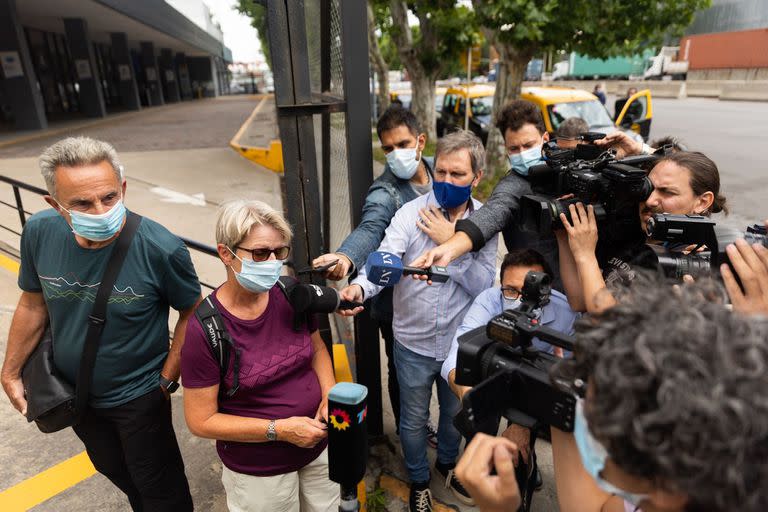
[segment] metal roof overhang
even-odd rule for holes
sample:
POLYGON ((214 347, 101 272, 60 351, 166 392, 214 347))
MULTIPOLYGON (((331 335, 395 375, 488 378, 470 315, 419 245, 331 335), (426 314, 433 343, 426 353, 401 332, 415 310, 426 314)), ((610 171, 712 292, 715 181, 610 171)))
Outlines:
POLYGON ((81 18, 86 20, 91 39, 99 43, 110 43, 110 32, 126 32, 130 48, 138 49, 141 41, 153 42, 156 49, 169 48, 175 52, 183 52, 190 56, 199 56, 212 55, 219 57, 225 57, 224 45, 162 0, 17 0, 17 11, 22 26, 53 32, 64 33, 64 18, 81 18))

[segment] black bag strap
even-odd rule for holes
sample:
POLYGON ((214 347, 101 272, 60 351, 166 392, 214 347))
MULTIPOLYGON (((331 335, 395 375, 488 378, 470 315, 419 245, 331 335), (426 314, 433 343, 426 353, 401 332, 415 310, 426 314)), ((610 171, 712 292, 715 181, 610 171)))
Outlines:
MULTIPOLYGON (((199 304, 194 313, 201 325, 213 357, 218 363, 220 371, 220 379, 219 396, 231 398, 239 388, 240 349, 232 339, 220 314, 213 300, 213 294, 210 294, 199 304), (233 385, 229 390, 225 390, 224 382, 229 366, 230 354, 234 350, 233 365, 233 385)), ((277 283, 282 293, 291 305, 291 290, 300 282, 291 276, 280 276, 277 283)), ((294 317, 294 329, 299 330, 298 325, 300 314, 296 313, 294 317)))
POLYGON ((210 349, 214 358, 218 363, 220 371, 220 379, 219 396, 231 398, 239 388, 240 350, 232 340, 221 316, 213 301, 212 294, 204 299, 195 310, 195 314, 202 327, 210 349), (225 391, 224 382, 229 364, 231 350, 234 350, 233 377, 233 384, 231 388, 225 391))
POLYGON ((75 404, 75 409, 80 415, 85 410, 91 385, 99 341, 104 328, 108 300, 121 269, 131 243, 142 219, 139 215, 128 211, 126 222, 116 240, 96 295, 92 311, 88 318, 88 324, 83 351, 78 371, 75 391, 76 395, 75 404))

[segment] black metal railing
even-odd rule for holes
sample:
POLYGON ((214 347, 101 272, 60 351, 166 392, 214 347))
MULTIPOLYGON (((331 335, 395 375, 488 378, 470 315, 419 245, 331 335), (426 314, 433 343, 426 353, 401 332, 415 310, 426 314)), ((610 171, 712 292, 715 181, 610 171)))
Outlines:
MULTIPOLYGON (((15 209, 18 213, 21 229, 23 229, 26 223, 27 217, 33 215, 33 213, 24 209, 21 194, 22 190, 27 191, 41 196, 49 194, 47 190, 28 184, 6 176, 0 175, 0 181, 10 185, 12 188, 16 205, 0 200, 0 204, 10 208, 15 209)), ((189 249, 214 257, 218 259, 218 253, 215 247, 207 245, 197 241, 183 237, 179 237, 189 249)), ((10 227, 0 224, 0 228, 21 237, 21 232, 15 230, 10 227)), ((201 286, 205 287, 212 290, 217 288, 211 284, 200 281, 201 286)))

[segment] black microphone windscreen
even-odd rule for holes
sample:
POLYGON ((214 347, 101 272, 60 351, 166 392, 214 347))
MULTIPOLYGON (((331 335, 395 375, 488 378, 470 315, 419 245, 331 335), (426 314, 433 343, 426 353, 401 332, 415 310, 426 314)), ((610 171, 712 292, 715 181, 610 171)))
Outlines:
POLYGON ((291 292, 291 303, 296 311, 300 313, 308 312, 315 313, 330 313, 336 310, 339 304, 339 297, 338 293, 335 289, 328 287, 311 284, 297 284, 291 292))

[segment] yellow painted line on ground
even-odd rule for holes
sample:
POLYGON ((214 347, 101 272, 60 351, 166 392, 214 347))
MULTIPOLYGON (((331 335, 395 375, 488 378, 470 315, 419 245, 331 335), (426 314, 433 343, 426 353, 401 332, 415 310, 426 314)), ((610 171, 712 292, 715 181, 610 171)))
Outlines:
POLYGON ((4 268, 9 271, 15 274, 19 273, 20 266, 19 262, 16 261, 4 255, 0 254, 0 267, 4 268))
POLYGON ((333 358, 336 381, 339 382, 353 382, 350 365, 345 345, 343 344, 340 343, 332 345, 333 351, 333 358))
POLYGON ((28 510, 86 479, 94 475, 96 471, 86 453, 82 452, 0 493, 0 510, 7 512, 18 512, 28 510))
POLYGON ((259 112, 263 106, 267 99, 267 96, 261 98, 261 100, 257 106, 254 109, 243 125, 240 128, 233 138, 232 138, 229 145, 239 144, 239 140, 245 131, 259 112))
MULTIPOLYGON (((93 476, 97 472, 85 451, 72 457, 36 475, 31 477, 0 493, 0 511, 7 512, 16 512, 25 511, 45 501, 71 487, 93 476)), ((0 253, 0 267, 1 267, 17 275, 21 266, 18 262, 0 253)))
POLYGON ((284 171, 281 140, 271 140, 269 148, 255 147, 247 146, 240 144, 240 139, 251 124, 256 116, 259 112, 266 101, 270 96, 264 96, 248 118, 230 141, 229 145, 233 149, 240 155, 249 160, 276 173, 281 173, 284 171))

